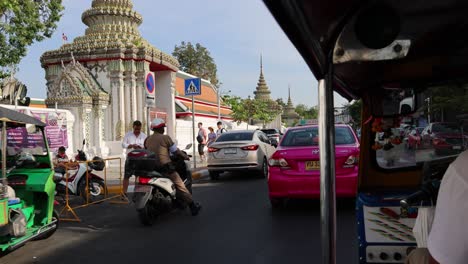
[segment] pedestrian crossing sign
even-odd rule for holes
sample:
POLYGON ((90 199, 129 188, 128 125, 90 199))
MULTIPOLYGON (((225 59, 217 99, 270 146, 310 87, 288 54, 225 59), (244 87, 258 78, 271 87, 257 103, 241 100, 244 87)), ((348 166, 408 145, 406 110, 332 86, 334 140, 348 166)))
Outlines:
POLYGON ((196 95, 201 95, 201 79, 199 78, 195 78, 191 79, 186 79, 185 82, 185 96, 196 95))

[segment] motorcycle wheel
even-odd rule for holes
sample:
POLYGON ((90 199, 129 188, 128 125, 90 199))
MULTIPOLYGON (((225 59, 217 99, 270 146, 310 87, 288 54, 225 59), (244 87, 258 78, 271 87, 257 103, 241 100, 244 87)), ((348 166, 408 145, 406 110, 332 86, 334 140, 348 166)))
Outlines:
POLYGON ((58 212, 56 210, 53 211, 52 220, 57 220, 55 227, 55 228, 52 229, 40 235, 34 239, 32 240, 43 240, 48 238, 52 236, 57 230, 59 226, 60 221, 58 212))
POLYGON ((154 224, 155 221, 157 220, 158 216, 157 212, 153 209, 149 203, 147 203, 144 208, 138 211, 138 216, 140 220, 141 223, 146 226, 150 226, 154 224))
MULTIPOLYGON (((93 178, 89 180, 89 189, 88 187, 89 195, 89 202, 93 202, 97 201, 105 196, 107 196, 107 187, 103 181, 93 178)), ((79 192, 81 197, 86 201, 87 197, 86 186, 86 181, 82 180, 79 185, 79 192)))

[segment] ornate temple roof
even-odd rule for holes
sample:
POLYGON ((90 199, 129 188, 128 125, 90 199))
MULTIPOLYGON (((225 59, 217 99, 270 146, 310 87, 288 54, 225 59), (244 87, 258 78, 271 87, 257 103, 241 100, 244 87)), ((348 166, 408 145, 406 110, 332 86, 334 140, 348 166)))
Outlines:
POLYGON ((55 102, 62 104, 67 104, 71 105, 84 103, 89 104, 95 104, 108 105, 109 101, 109 95, 102 87, 88 70, 78 62, 73 59, 66 67, 63 63, 62 66, 63 70, 58 77, 57 81, 48 88, 46 103, 46 105, 53 106, 55 102))
POLYGON ((177 59, 168 54, 166 54, 153 46, 147 41, 141 37, 138 27, 143 21, 142 16, 133 10, 133 5, 131 0, 93 0, 91 9, 86 10, 82 15, 82 20, 84 24, 88 26, 84 36, 77 37, 70 43, 63 44, 59 49, 46 52, 41 57, 41 62, 43 66, 49 64, 56 64, 61 62, 65 58, 69 59, 72 52, 77 60, 98 59, 132 58, 133 59, 146 60, 155 64, 151 70, 166 69, 177 71, 179 66, 177 59))
POLYGON ((255 97, 255 99, 260 100, 272 100, 270 96, 271 92, 266 82, 264 77, 263 72, 262 55, 260 58, 260 75, 259 80, 257 84, 256 91, 254 91, 255 97))
POLYGON ((295 109, 292 103, 291 97, 290 94, 290 87, 288 87, 288 102, 286 107, 285 107, 283 111, 282 118, 287 119, 296 119, 300 117, 298 113, 295 112, 295 109))

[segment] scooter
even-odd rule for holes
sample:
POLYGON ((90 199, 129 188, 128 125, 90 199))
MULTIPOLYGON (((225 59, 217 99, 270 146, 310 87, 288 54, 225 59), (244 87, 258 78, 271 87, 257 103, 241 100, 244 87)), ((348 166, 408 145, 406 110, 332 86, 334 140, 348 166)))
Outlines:
MULTIPOLYGON (((65 198, 67 187, 68 187, 68 195, 79 195, 86 201, 88 196, 86 190, 86 175, 88 175, 88 183, 89 201, 97 200, 100 195, 107 195, 107 188, 104 182, 104 179, 93 173, 93 170, 100 171, 104 169, 105 165, 104 161, 99 157, 93 157, 93 162, 88 162, 88 164, 80 162, 76 166, 68 168, 68 185, 65 173, 65 170, 61 170, 61 168, 56 168, 54 176, 54 181, 56 184, 56 190, 57 194, 65 198)), ((87 155, 83 150, 79 150, 75 158, 76 161, 87 161, 87 155)), ((85 144, 85 140, 83 140, 83 148, 85 144)))
MULTIPOLYGON (((127 154, 129 167, 133 172, 136 177, 136 182, 133 199, 140 220, 143 225, 151 226, 161 214, 169 212, 175 209, 184 209, 185 207, 176 198, 176 189, 173 183, 168 176, 159 172, 155 166, 155 154, 147 150, 141 149, 132 151, 127 154)), ((192 193, 192 174, 191 167, 186 155, 185 157, 173 157, 172 161, 176 164, 176 168, 187 189, 192 193)), ((191 145, 190 143, 185 149, 189 149, 191 145)))

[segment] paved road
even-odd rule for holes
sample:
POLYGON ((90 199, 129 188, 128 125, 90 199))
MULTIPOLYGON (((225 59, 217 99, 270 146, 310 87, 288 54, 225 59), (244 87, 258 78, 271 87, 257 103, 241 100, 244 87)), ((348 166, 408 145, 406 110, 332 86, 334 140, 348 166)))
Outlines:
MULTIPOLYGON (((1 264, 42 263, 91 263, 145 263, 225 263, 320 263, 320 211, 318 202, 302 201, 290 201, 287 208, 279 211, 272 211, 267 200, 266 180, 240 175, 227 175, 217 182, 201 179, 194 186, 194 194, 203 205, 203 210, 199 216, 193 217, 187 212, 176 211, 161 218, 155 226, 143 227, 138 221, 132 205, 102 204, 76 211, 84 221, 80 223, 62 223, 56 234, 47 240, 32 242, 0 259, 1 264)), ((338 263, 357 263, 357 248, 353 201, 338 201, 338 230, 337 239, 338 263)))

